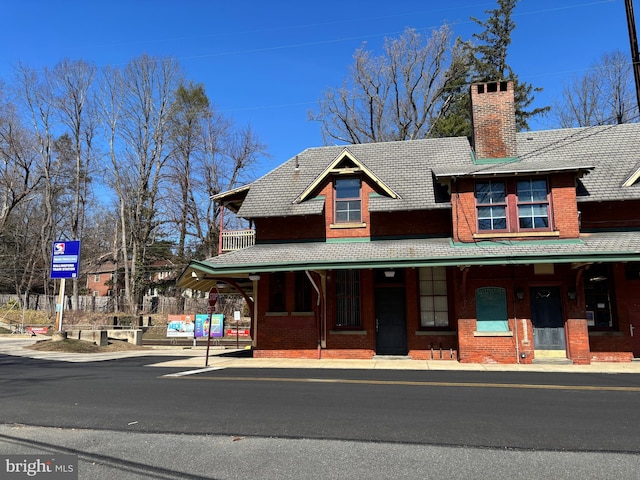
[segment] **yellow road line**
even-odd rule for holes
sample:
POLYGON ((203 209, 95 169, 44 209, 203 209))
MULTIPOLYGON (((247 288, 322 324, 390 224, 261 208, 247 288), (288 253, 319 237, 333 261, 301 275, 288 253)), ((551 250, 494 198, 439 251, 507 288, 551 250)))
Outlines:
POLYGON ((192 380, 223 381, 251 381, 274 382, 305 383, 324 383, 378 385, 450 387, 495 388, 532 389, 555 390, 600 391, 615 391, 640 392, 640 387, 628 386, 604 386, 582 385, 560 385, 505 383, 445 382, 423 381, 366 380, 348 379, 291 378, 271 377, 204 377, 195 375, 187 377, 174 375, 169 378, 176 378, 192 380))

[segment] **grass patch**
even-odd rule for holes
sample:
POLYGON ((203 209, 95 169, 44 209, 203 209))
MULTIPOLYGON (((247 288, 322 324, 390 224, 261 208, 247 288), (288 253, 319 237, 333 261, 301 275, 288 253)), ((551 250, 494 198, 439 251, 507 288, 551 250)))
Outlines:
POLYGON ((92 342, 74 339, 65 339, 60 341, 46 340, 41 340, 28 347, 34 350, 43 351, 74 353, 98 353, 133 350, 144 350, 145 348, 130 343, 126 341, 114 340, 110 340, 108 346, 99 346, 92 342))

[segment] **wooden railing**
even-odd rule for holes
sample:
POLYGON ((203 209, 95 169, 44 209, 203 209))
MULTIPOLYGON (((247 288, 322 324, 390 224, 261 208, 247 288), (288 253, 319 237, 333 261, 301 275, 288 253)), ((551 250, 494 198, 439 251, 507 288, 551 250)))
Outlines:
POLYGON ((249 229, 247 230, 229 230, 221 232, 222 241, 219 253, 223 253, 243 249, 255 244, 255 229, 249 229))

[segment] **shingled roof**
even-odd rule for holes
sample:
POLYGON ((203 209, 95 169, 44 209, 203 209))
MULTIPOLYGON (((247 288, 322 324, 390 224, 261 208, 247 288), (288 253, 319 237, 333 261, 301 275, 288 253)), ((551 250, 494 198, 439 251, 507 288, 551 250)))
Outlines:
MULTIPOLYGON (((635 232, 604 232, 582 234, 579 239, 556 240, 552 242, 503 240, 457 244, 446 238, 429 238, 347 243, 333 242, 318 242, 275 244, 259 244, 240 250, 210 258, 199 264, 201 270, 214 275, 220 275, 256 272, 306 270, 320 269, 391 268, 430 266, 487 265, 550 263, 571 263, 611 261, 634 261, 640 254, 640 236, 635 232)), ((186 274, 184 282, 190 280, 186 274)))
MULTIPOLYGON (((634 177, 640 169, 640 123, 517 133, 517 156, 515 161, 484 164, 476 161, 467 138, 461 137, 309 148, 246 187, 248 192, 237 213, 243 218, 276 217, 321 214, 324 206, 323 202, 312 198, 296 204, 296 200, 345 149, 356 157, 364 166, 398 195, 395 199, 380 194, 370 198, 370 211, 407 211, 450 207, 448 200, 439 187, 437 180, 455 176, 476 176, 545 173, 556 171, 575 171, 581 179, 578 201, 598 201, 640 199, 640 181, 634 177)), ((225 193, 216 197, 224 201, 225 193)))

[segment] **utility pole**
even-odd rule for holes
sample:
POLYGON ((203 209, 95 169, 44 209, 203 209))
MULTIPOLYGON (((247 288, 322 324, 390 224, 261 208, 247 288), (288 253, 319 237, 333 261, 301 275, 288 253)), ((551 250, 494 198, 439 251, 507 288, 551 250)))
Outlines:
POLYGON ((626 12, 629 34, 632 58, 632 66, 634 74, 638 109, 640 112, 640 54, 638 48, 638 44, 633 9, 632 0, 625 0, 626 12))

